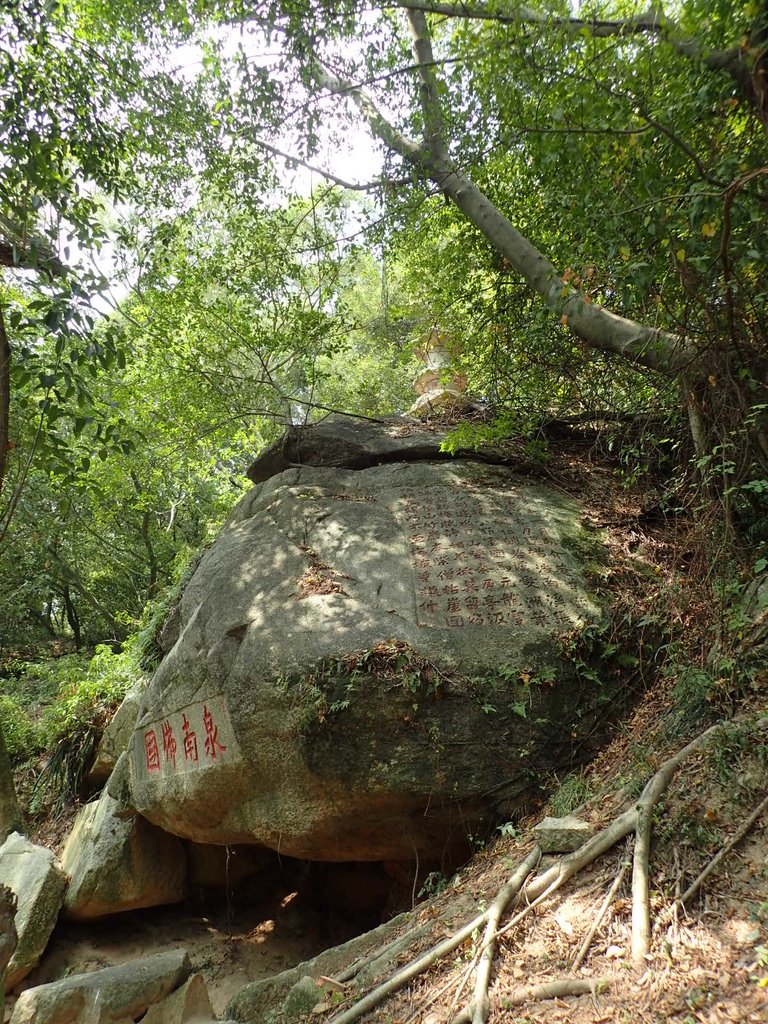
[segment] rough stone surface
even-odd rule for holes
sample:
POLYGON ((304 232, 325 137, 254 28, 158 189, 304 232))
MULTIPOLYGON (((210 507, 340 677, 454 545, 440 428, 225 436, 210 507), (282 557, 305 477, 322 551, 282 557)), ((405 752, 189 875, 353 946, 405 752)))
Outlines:
MULTIPOLYGON (((370 956, 374 951, 386 947, 389 951, 369 969, 357 976, 358 982, 362 984, 393 969, 402 948, 389 946, 405 929, 411 920, 410 914, 404 914, 376 928, 341 945, 328 949, 314 958, 272 977, 246 985, 233 998, 225 1009, 226 1016, 242 1024, 262 1024, 277 1007, 283 1008, 290 993, 303 979, 310 978, 315 985, 315 979, 322 977, 334 977, 356 960, 370 956)), ((423 933, 429 931, 435 926, 433 921, 423 926, 423 933)), ((408 942, 414 941, 415 937, 412 933, 408 942)))
POLYGON ((129 910, 177 902, 184 898, 186 882, 186 860, 182 844, 177 838, 168 835, 138 816, 128 819, 115 817, 116 801, 105 791, 97 801, 87 805, 81 810, 62 854, 62 865, 70 880, 64 907, 65 915, 75 919, 88 919, 129 910))
POLYGON ((29 989, 21 994, 14 1008, 10 1024, 116 1024, 139 1019, 154 1004, 164 999, 185 982, 191 972, 189 958, 185 950, 174 950, 89 973, 71 976, 59 981, 29 989))
POLYGON ((559 818, 553 817, 546 817, 534 827, 533 831, 537 842, 543 853, 568 853, 579 849, 596 831, 590 823, 571 815, 559 818))
POLYGON ((7 885, 16 896, 17 906, 15 925, 18 938, 16 949, 7 968, 6 987, 10 989, 26 976, 38 962, 45 949, 61 908, 66 883, 64 874, 58 865, 52 851, 32 843, 18 833, 12 833, 0 848, 0 885, 7 885))
POLYGON ((105 730, 98 747, 94 763, 89 772, 86 780, 87 784, 96 787, 102 786, 110 776, 121 754, 127 749, 137 718, 142 692, 147 680, 142 680, 129 690, 105 730))
POLYGON ((141 1024, 194 1024, 202 1024, 215 1019, 205 983, 200 973, 190 977, 182 986, 162 1001, 151 1006, 141 1024))
POLYGON ((283 1005, 283 1015, 289 1019, 311 1014, 315 1007, 322 1002, 321 991, 315 979, 310 977, 303 977, 290 988, 283 1005))
POLYGON ((132 804, 132 798, 130 788, 130 761, 127 751, 121 754, 107 782, 105 789, 114 802, 112 812, 115 817, 122 818, 130 818, 135 817, 137 813, 132 804))
MULTIPOLYGON (((322 422, 306 427, 295 427, 261 453, 249 469, 247 475, 255 483, 260 483, 286 470, 297 466, 348 469, 359 469, 392 462, 398 463, 453 458, 440 449, 447 432, 428 428, 417 420, 405 417, 372 422, 347 417, 330 417, 322 422)), ((470 453, 460 449, 459 455, 470 454, 473 459, 495 463, 504 461, 492 447, 470 453)))
POLYGON ((4 885, 0 885, 0 1021, 4 1021, 4 998, 6 987, 5 983, 7 966, 16 948, 17 940, 17 935, 14 922, 16 911, 16 899, 12 890, 4 885))
MULTIPOLYGON (((473 462, 413 461, 417 433, 408 432, 400 453, 389 426, 380 438, 369 424, 366 436, 357 425, 352 454, 345 449, 346 425, 333 449, 329 427, 315 445, 315 459, 381 458, 383 464, 351 471, 321 466, 281 471, 246 494, 189 582, 178 605, 179 637, 145 691, 130 750, 131 794, 137 811, 167 831, 203 843, 255 842, 291 856, 322 860, 375 860, 441 856, 529 797, 536 773, 569 766, 571 751, 609 710, 611 693, 577 685, 557 657, 557 637, 604 616, 585 581, 585 559, 601 556, 601 539, 584 531, 579 506, 557 493, 522 481, 506 468, 473 462)), ((301 435, 302 458, 313 435, 301 435)))

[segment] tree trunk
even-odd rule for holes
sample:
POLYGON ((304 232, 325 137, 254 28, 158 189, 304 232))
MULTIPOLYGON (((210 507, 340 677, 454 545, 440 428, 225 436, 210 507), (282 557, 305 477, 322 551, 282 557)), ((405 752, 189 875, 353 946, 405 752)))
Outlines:
POLYGON ((9 434, 10 412, 10 380, 11 352, 6 330, 2 306, 0 302, 0 496, 2 492, 10 440, 9 434))
POLYGON ((63 595, 66 617, 72 631, 76 650, 80 650, 82 642, 80 621, 76 608, 72 601, 69 586, 65 584, 63 588, 63 595))
POLYGON ((85 585, 78 571, 66 564, 54 548, 48 547, 48 552, 55 560, 60 570, 64 586, 74 588, 83 598, 86 602, 108 625, 117 639, 123 639, 125 631, 111 613, 85 585))
POLYGON ((23 821, 16 794, 12 770, 4 739, 1 724, 0 726, 0 843, 4 842, 8 835, 14 831, 19 831, 23 829, 23 821))
MULTIPOLYGON (((142 513, 141 534, 146 551, 149 571, 146 594, 146 601, 149 602, 157 594, 159 568, 150 533, 150 525, 151 517, 148 509, 144 509, 142 513)), ((142 499, 143 491, 138 476, 132 469, 130 475, 138 497, 142 499)))

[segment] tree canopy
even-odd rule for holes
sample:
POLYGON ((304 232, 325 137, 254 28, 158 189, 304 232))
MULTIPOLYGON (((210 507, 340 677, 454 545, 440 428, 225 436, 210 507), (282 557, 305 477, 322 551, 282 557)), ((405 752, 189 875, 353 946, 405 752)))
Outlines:
POLYGON ((694 467, 706 501, 718 503, 728 527, 761 542, 768 482, 766 370, 768 57, 766 4, 688 1, 643 11, 633 2, 525 5, 507 0, 453 4, 426 0, 242 3, 173 0, 165 4, 16 0, 0 14, 3 113, 0 134, 0 553, 13 581, 3 620, 81 636, 123 635, 184 555, 203 543, 240 489, 249 457, 286 424, 333 409, 370 416, 407 409, 414 354, 431 330, 449 338, 474 392, 507 427, 557 415, 648 414, 673 438, 682 475, 694 467), (363 132, 378 150, 380 167, 368 181, 341 152, 363 132), (296 194, 291 173, 311 174, 312 194, 296 194), (119 285, 111 310, 93 299, 119 285))

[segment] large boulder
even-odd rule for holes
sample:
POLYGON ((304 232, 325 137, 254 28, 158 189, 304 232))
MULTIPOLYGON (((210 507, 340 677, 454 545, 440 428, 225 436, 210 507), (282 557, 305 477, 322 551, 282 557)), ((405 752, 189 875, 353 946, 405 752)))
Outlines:
POLYGON ((64 906, 66 917, 83 920, 130 910, 182 901, 185 895, 187 869, 185 852, 180 840, 165 833, 137 815, 127 818, 117 817, 118 802, 105 790, 98 800, 82 808, 62 853, 62 867, 70 879, 64 906))
POLYGON ((506 467, 468 460, 439 461, 440 436, 400 423, 340 428, 333 443, 333 425, 292 435, 250 473, 262 481, 243 498, 191 578, 176 609, 173 645, 145 692, 130 749, 130 788, 136 810, 165 830, 202 843, 257 842, 291 856, 323 860, 421 859, 450 851, 531 796, 541 772, 564 770, 613 697, 608 688, 582 682, 558 656, 558 637, 604 619, 605 612, 589 588, 588 575, 605 555, 600 536, 584 528, 582 509, 563 494, 520 478, 506 467), (283 468, 290 459, 305 465, 283 468))
POLYGON ((5 982, 6 988, 10 990, 35 967, 46 948, 49 938, 58 918, 66 886, 65 876, 50 849, 34 844, 19 833, 12 833, 0 848, 0 885, 5 885, 14 893, 17 903, 15 926, 18 937, 17 945, 8 965, 5 982))

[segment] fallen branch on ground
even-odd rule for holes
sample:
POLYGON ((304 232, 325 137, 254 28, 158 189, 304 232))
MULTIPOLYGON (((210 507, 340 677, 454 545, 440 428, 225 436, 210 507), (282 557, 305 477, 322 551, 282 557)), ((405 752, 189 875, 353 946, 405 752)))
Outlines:
POLYGON ((768 808, 768 795, 754 809, 741 827, 728 843, 724 845, 686 890, 679 899, 678 906, 684 906, 696 894, 703 883, 722 861, 748 833, 758 819, 768 808))
POLYGON ((563 979, 532 986, 527 986, 514 991, 509 995, 504 997, 504 1007, 512 1006, 539 1000, 552 999, 589 993, 593 995, 606 990, 610 984, 610 979, 563 979))
POLYGON ((621 884, 630 865, 630 861, 626 856, 622 861, 616 877, 576 955, 571 968, 572 973, 577 971, 583 962, 594 938, 621 884))

